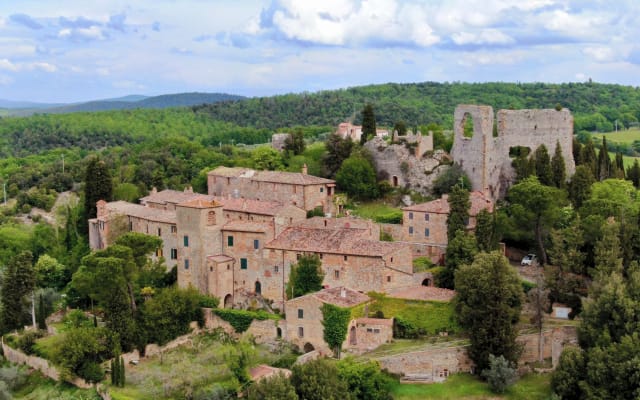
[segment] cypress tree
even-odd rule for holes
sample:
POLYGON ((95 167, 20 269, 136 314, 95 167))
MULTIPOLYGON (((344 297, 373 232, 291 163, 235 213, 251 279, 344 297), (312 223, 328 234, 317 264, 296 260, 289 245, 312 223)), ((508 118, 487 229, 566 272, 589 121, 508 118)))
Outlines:
POLYGON ((557 141, 556 148, 553 156, 551 162, 551 166, 553 182, 555 187, 562 188, 566 185, 566 175, 565 162, 562 153, 562 149, 559 141, 557 141))
POLYGON ((0 294, 0 299, 2 303, 2 312, 0 315, 0 327, 2 332, 7 332, 11 330, 21 328, 27 320, 26 316, 23 311, 25 303, 25 297, 34 290, 36 278, 33 266, 33 259, 31 251, 23 251, 12 258, 6 267, 2 286, 0 294))
POLYGON ((588 199, 591 193, 591 185, 596 181, 589 166, 583 164, 577 167, 568 188, 569 197, 575 209, 577 209, 581 207, 584 201, 588 199))
POLYGON ((596 178, 600 181, 607 179, 611 176, 611 163, 610 158, 608 152, 608 148, 606 140, 606 137, 603 136, 602 142, 602 146, 598 154, 597 165, 597 171, 596 178))
POLYGON ((573 138, 572 147, 572 151, 574 159, 576 166, 582 164, 582 144, 578 141, 576 137, 573 138))
POLYGON ((541 184, 548 186, 552 186, 554 184, 552 171, 551 167, 550 158, 546 147, 543 143, 536 150, 534 154, 535 166, 535 172, 537 177, 541 184))
POLYGON ((616 152, 614 160, 612 161, 611 170, 611 177, 618 179, 625 179, 624 161, 622 153, 618 152, 616 152))
POLYGON ((112 385, 117 386, 118 386, 118 382, 119 372, 118 373, 119 361, 117 363, 115 357, 111 360, 110 364, 111 368, 111 381, 112 385))
POLYGON ((586 145, 582 148, 581 155, 581 160, 583 165, 587 165, 590 169, 595 179, 597 175, 597 157, 595 152, 595 148, 593 142, 589 136, 586 145))
POLYGON ((627 179, 631 181, 636 188, 640 188, 640 164, 636 158, 633 165, 628 168, 626 174, 627 179))
POLYGON ((370 138, 375 137, 376 133, 376 121, 374 112, 372 104, 366 104, 362 112, 362 129, 361 144, 366 143, 370 138))
POLYGON ((489 252, 496 249, 498 242, 496 228, 496 222, 494 213, 491 213, 485 209, 483 209, 477 214, 476 218, 477 222, 476 223, 475 236, 478 247, 481 252, 489 252))
POLYGON ((112 197, 112 181, 110 173, 105 162, 94 157, 89 163, 86 170, 85 179, 85 212, 88 219, 95 218, 97 213, 96 208, 96 202, 100 200, 111 201, 112 197))
POLYGON ((46 310, 43 295, 41 294, 37 297, 39 298, 38 305, 37 314, 36 312, 37 319, 37 323, 38 329, 42 330, 46 330, 47 329, 46 324, 46 310))
POLYGON ((119 362, 120 366, 119 367, 119 385, 120 387, 124 387, 126 382, 125 377, 125 366, 123 358, 120 355, 119 362))
POLYGON ((448 242, 452 241, 455 236, 457 231, 464 231, 468 222, 469 216, 470 201, 469 198, 469 191, 463 187, 462 181, 455 185, 448 197, 448 201, 450 210, 447 219, 447 232, 448 242))

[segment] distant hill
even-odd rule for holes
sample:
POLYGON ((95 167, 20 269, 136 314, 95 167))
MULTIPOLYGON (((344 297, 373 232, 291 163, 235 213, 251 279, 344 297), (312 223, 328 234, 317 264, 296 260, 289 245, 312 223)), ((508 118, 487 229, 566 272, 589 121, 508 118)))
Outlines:
MULTIPOLYGON (((242 96, 220 93, 202 93, 194 92, 188 93, 169 94, 149 97, 141 95, 131 95, 117 98, 62 105, 50 105, 47 107, 36 107, 32 105, 37 103, 25 103, 25 107, 11 107, 0 102, 0 108, 9 108, 10 115, 23 116, 27 116, 37 112, 38 113, 57 114, 79 112, 89 112, 132 109, 143 108, 165 108, 190 106, 214 103, 224 101, 232 101, 246 99, 242 96)), ((8 103, 21 104, 18 102, 6 102, 8 103)))
POLYGON ((194 111, 208 115, 213 119, 258 128, 275 129, 300 125, 335 125, 349 119, 359 124, 361 120, 361 111, 366 103, 373 104, 378 125, 392 127, 396 121, 403 120, 409 128, 434 122, 440 124, 447 129, 452 129, 454 108, 459 104, 479 104, 492 106, 494 110, 505 109, 554 108, 557 104, 570 109, 574 116, 576 132, 583 130, 588 132, 599 131, 604 132, 613 130, 615 121, 625 126, 632 126, 640 120, 640 88, 613 84, 602 84, 593 82, 556 84, 538 83, 453 83, 424 82, 420 83, 391 83, 309 93, 291 94, 249 99, 239 102, 225 102, 193 107, 194 111))
POLYGON ((57 107, 63 105, 62 103, 41 103, 25 101, 15 101, 3 99, 0 99, 0 108, 9 109, 39 109, 57 107))

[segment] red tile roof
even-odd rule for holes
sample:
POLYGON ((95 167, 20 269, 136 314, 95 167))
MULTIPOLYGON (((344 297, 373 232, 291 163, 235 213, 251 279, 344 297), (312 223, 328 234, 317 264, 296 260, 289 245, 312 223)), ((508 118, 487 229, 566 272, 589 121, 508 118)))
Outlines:
POLYGON ((162 204, 171 203, 176 204, 188 201, 203 196, 202 194, 191 191, 179 191, 167 189, 157 192, 152 192, 147 196, 140 198, 139 201, 143 204, 148 202, 162 204))
MULTIPOLYGON (((428 202, 414 205, 402 208, 403 211, 409 211, 424 212, 442 214, 448 214, 450 209, 447 196, 446 195, 441 198, 428 202)), ((472 216, 476 216, 482 209, 486 209, 492 213, 494 205, 492 200, 484 195, 482 192, 476 191, 470 192, 470 205, 469 214, 472 216)))
POLYGON ((273 171, 258 171, 250 169, 233 167, 233 168, 221 166, 213 170, 208 173, 209 176, 218 176, 227 177, 246 178, 255 181, 269 182, 289 184, 306 185, 329 184, 335 184, 334 180, 327 179, 306 174, 293 172, 273 171))
POLYGON ((114 215, 124 215, 131 216, 156 222, 160 222, 170 224, 176 224, 176 215, 175 211, 171 211, 156 209, 136 204, 123 201, 108 202, 106 206, 109 213, 106 218, 102 217, 98 220, 107 220, 114 215))
POLYGON ((360 318, 356 319, 356 324, 371 325, 388 326, 392 326, 393 324, 393 319, 389 319, 383 318, 380 319, 376 318, 360 318))
POLYGON ((207 209, 205 208, 221 207, 221 204, 213 200, 208 199, 204 197, 195 198, 178 204, 178 206, 185 207, 194 208, 207 209))
POLYGON ((277 249, 307 252, 325 253, 379 257, 403 249, 410 249, 409 245, 396 242, 387 242, 365 239, 370 232, 366 229, 340 229, 289 227, 273 240, 267 243, 265 247, 277 249))
POLYGON ((341 307, 351 307, 368 302, 372 299, 365 294, 359 292, 345 287, 333 287, 335 288, 324 289, 306 296, 312 296, 324 303, 332 304, 341 307))
POLYGON ((271 216, 276 215, 286 206, 281 203, 273 201, 256 200, 252 199, 238 198, 234 198, 214 197, 215 201, 221 203, 225 211, 243 212, 253 214, 266 215, 271 216))

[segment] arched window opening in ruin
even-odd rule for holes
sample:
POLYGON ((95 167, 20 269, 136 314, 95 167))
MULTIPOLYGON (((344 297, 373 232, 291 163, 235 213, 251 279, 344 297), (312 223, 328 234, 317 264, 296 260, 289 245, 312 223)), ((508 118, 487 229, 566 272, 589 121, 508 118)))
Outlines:
POLYGON ((355 326, 352 326, 349 333, 349 344, 352 345, 357 345, 356 328, 355 326))
POLYGON ((276 331, 277 337, 277 338, 281 338, 282 336, 282 330, 279 326, 276 331))
POLYGON ((216 224, 216 216, 215 211, 209 211, 208 213, 207 224, 211 226, 216 224))
POLYGON ((422 281, 422 286, 432 286, 431 281, 431 279, 427 278, 422 281))
POLYGON ((255 284, 255 293, 257 294, 261 294, 261 283, 258 281, 256 281, 255 284))
POLYGON ((233 300, 231 294, 227 294, 224 299, 224 308, 232 308, 233 302, 233 300))
POLYGON ((512 158, 521 158, 528 157, 531 152, 531 148, 524 146, 514 146, 509 148, 509 157, 512 158))
POLYGON ((304 353, 308 353, 315 350, 314 346, 310 343, 308 342, 306 343, 305 344, 303 348, 304 352, 304 353))
POLYGON ((493 137, 497 137, 499 136, 498 127, 497 119, 494 118, 493 125, 493 137))
POLYGON ((469 113, 465 113, 461 122, 463 132, 463 136, 467 138, 472 138, 474 134, 474 121, 472 115, 469 113))
POLYGON ((398 177, 394 175, 392 178, 392 185, 393 187, 397 187, 398 185, 398 177))

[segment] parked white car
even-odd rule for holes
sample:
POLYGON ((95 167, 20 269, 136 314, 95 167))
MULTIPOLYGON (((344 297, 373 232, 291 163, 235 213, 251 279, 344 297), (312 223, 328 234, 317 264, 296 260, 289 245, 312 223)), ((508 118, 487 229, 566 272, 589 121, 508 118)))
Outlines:
POLYGON ((533 266, 537 265, 538 260, 535 254, 526 254, 521 261, 521 266, 529 266, 533 265, 533 266))

